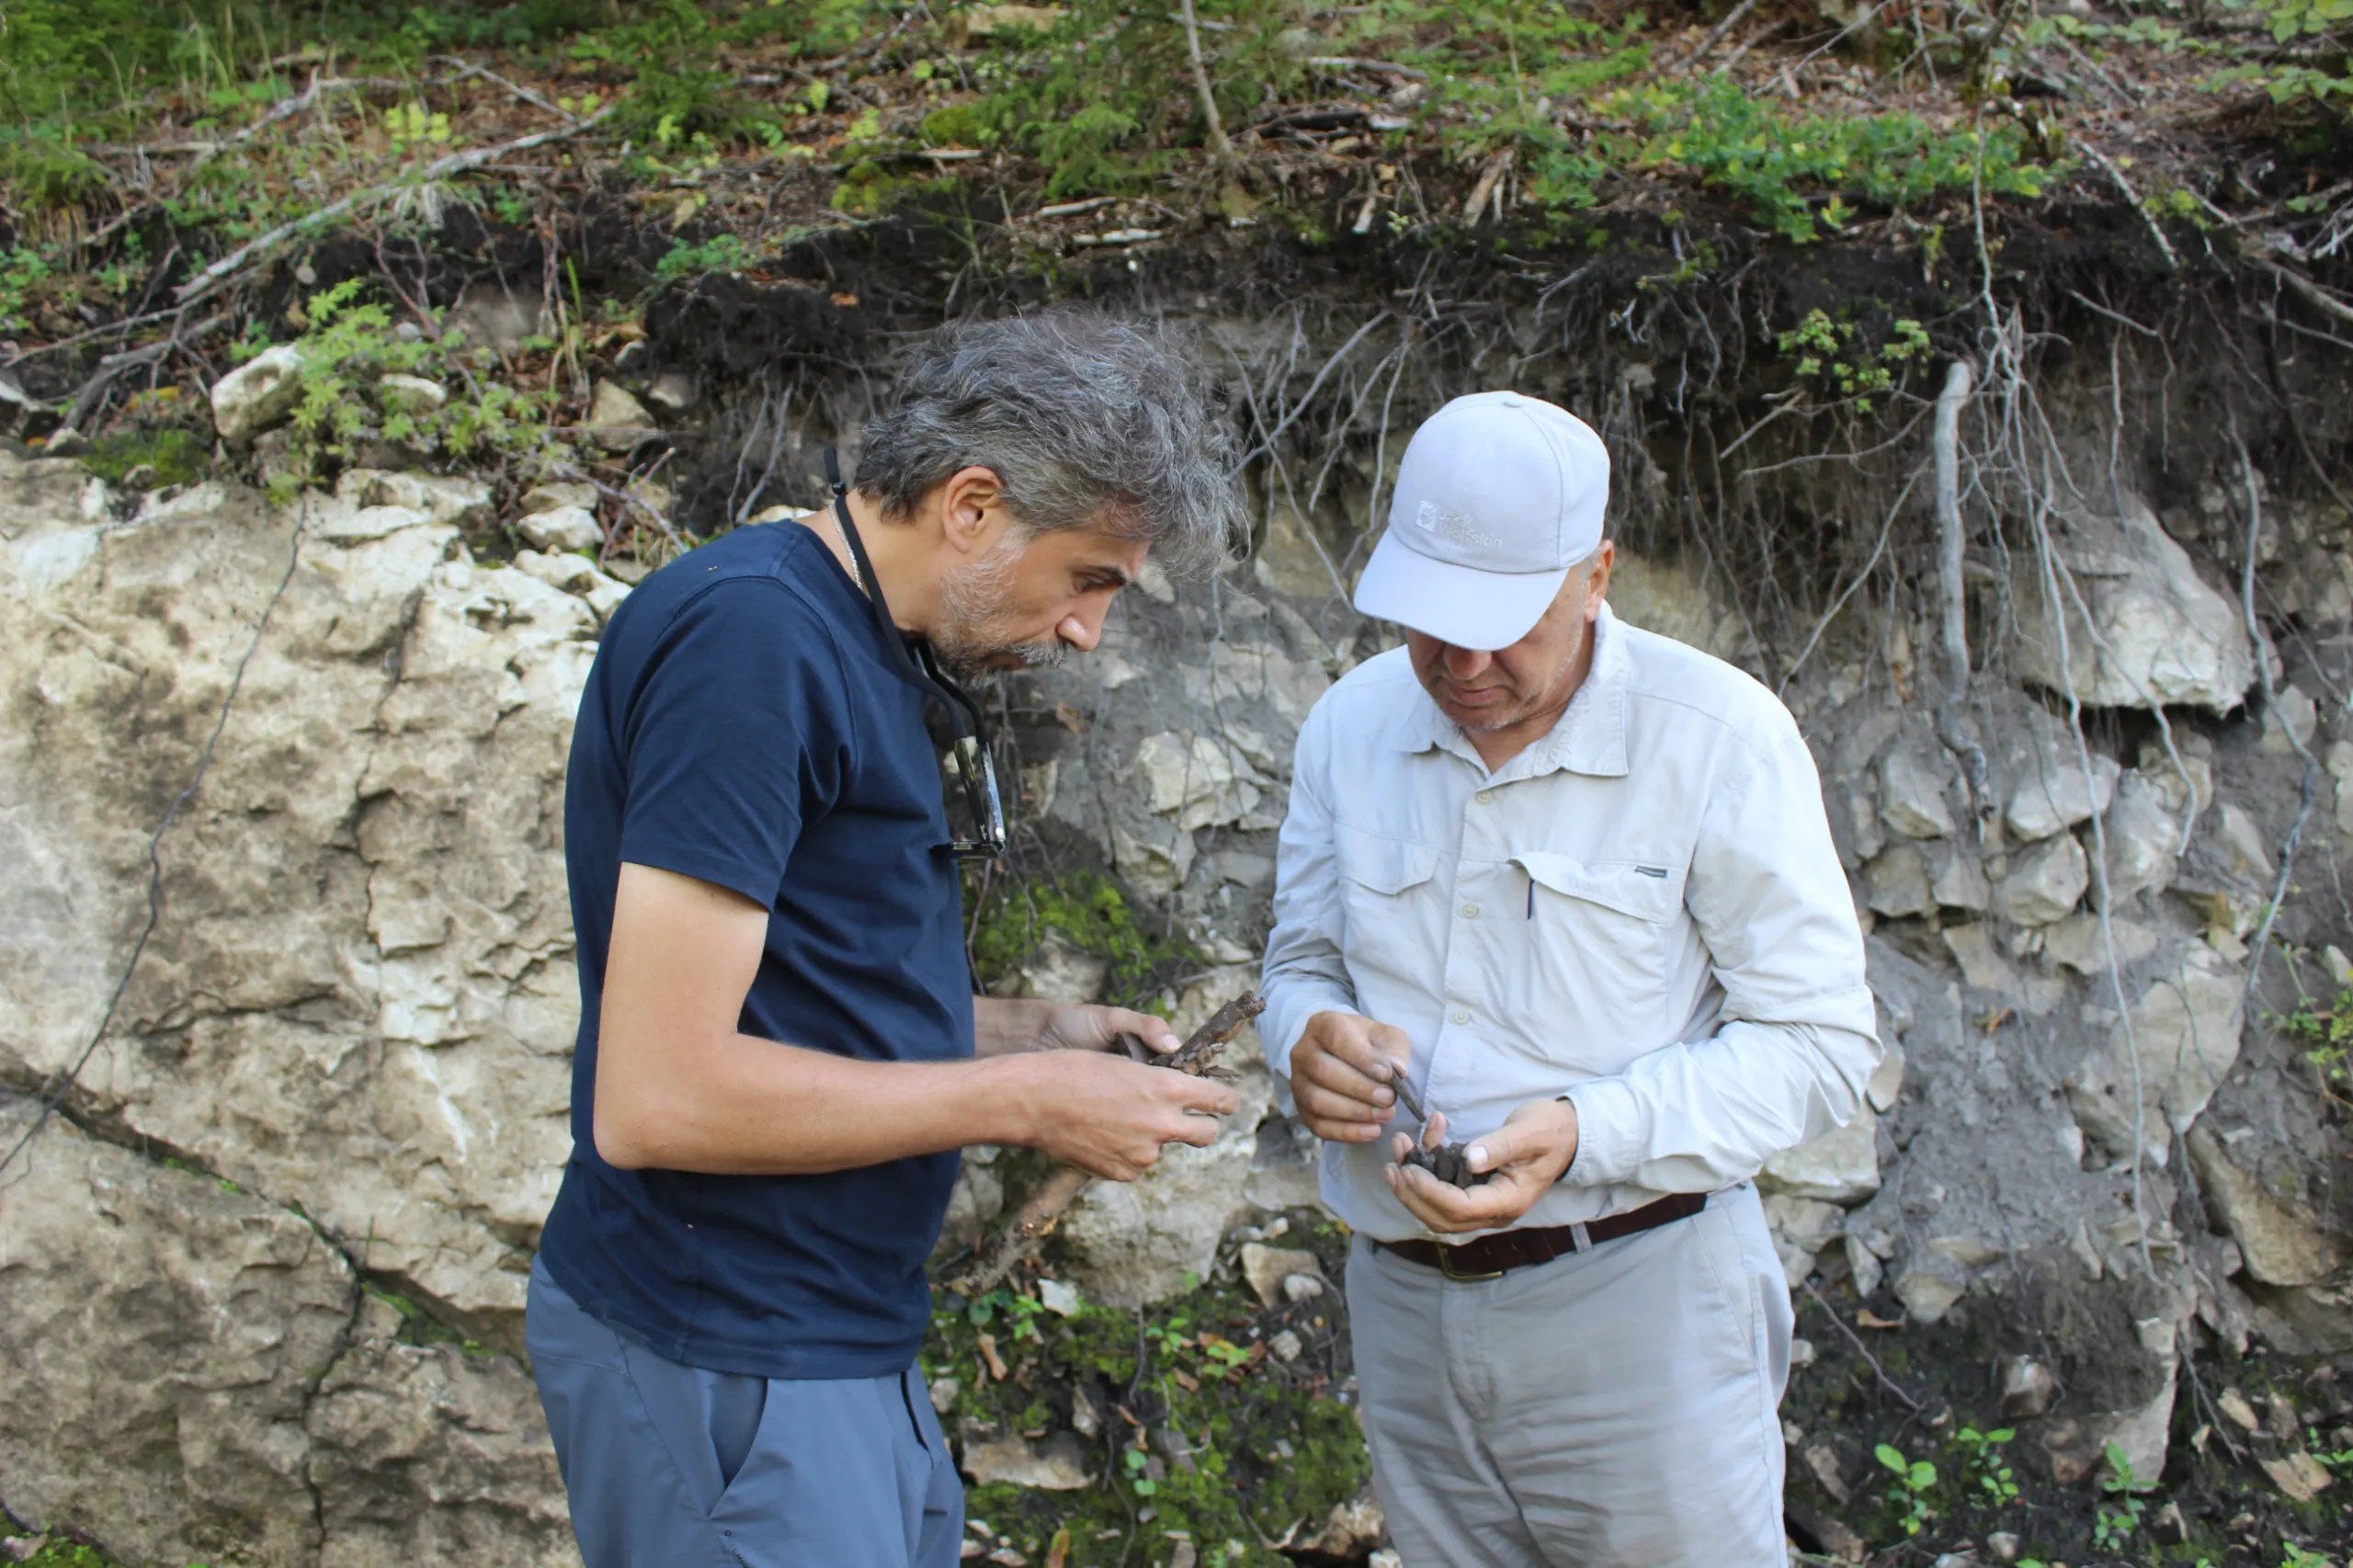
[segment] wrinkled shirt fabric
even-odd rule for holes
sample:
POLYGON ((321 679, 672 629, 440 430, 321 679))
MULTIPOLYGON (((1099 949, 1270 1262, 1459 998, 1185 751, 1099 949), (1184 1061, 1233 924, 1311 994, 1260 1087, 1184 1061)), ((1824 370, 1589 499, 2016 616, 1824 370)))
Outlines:
MULTIPOLYGON (((1353 1012, 1400 1028, 1412 1041, 1406 1071, 1428 1108, 1447 1115, 1449 1139, 1475 1140, 1528 1101, 1567 1096, 1577 1111, 1581 1143, 1567 1173, 1518 1223, 1562 1227, 1634 1209, 1669 1193, 1717 1190, 1754 1176, 1769 1157, 1849 1120, 1881 1054, 1859 926, 1829 831, 1813 756, 1787 709, 1746 674, 1682 643, 1622 624, 1604 607, 1588 676, 1553 730, 1490 774, 1465 735, 1424 692, 1402 648, 1364 663, 1320 698, 1299 734, 1264 979, 1267 1059, 1288 1084, 1291 1051, 1316 1012, 1353 1012)), ((1353 1228, 1378 1241, 1429 1235, 1387 1190, 1387 1139, 1370 1145, 1324 1144, 1320 1175, 1325 1203, 1353 1228)))

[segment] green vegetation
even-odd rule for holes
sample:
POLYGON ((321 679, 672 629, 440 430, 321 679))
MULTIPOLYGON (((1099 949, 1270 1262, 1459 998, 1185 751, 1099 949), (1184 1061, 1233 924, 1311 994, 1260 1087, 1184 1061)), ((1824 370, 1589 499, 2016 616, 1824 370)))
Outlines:
POLYGON ((1927 1460, 1909 1460, 1900 1449, 1888 1443, 1877 1444, 1873 1453, 1878 1463, 1896 1478, 1885 1496, 1893 1506, 1896 1521, 1906 1536, 1916 1536, 1936 1513, 1929 1501, 1939 1482, 1936 1467, 1927 1460))
POLYGON ((2103 1550, 2120 1550, 2141 1529, 2147 1505, 2141 1494, 2152 1490, 2155 1483, 2137 1477, 2121 1446, 2112 1440, 2104 1446, 2108 1470, 2100 1478, 2099 1485, 2110 1501, 2100 1506, 2095 1513, 2093 1541, 2103 1550))
POLYGON ((1927 361, 1931 341, 1919 321, 1896 319, 1879 342, 1868 341, 1854 320, 1836 320, 1817 307, 1793 330, 1780 334, 1777 341, 1781 354, 1797 356, 1791 370, 1800 381, 1838 399, 1852 401, 1858 414, 1869 415, 1874 398, 1894 389, 1905 367, 1927 361))
POLYGON ((1033 954, 1051 933, 1057 933, 1077 949, 1108 961, 1107 994, 1121 998, 1142 995, 1198 958, 1187 948, 1144 930, 1116 884, 1097 872, 1077 871, 1062 877, 993 882, 972 917, 972 952, 983 981, 993 985, 1033 954))
POLYGON ((1966 1468, 1989 1503, 1996 1506, 2016 1501, 2021 1493, 2011 1468, 2004 1463, 1999 1450, 2016 1437, 2015 1429, 2005 1427, 1985 1433, 1965 1424, 1954 1436, 1966 1456, 1966 1468))
MULTIPOLYGON (((2057 109, 2018 108, 2012 79, 2069 59, 2129 75, 2135 57, 2190 54, 2211 62, 2205 86, 2323 106, 2345 92, 2348 0, 2266 0, 2264 34, 2143 12, 2117 22, 1965 2, 1915 19, 1903 51, 1860 23, 1844 55, 1868 65, 1877 85, 1821 104, 1798 88, 1797 71, 1821 53, 1790 54, 1779 83, 1688 65, 1689 19, 1622 2, 1568 8, 1546 0, 1386 0, 1333 10, 1248 0, 1200 0, 1199 45, 1234 161, 1215 161, 1179 14, 1098 0, 1036 7, 911 6, 886 0, 526 0, 469 7, 381 7, 347 0, 194 0, 178 9, 113 1, 21 0, 0 36, 0 184, 17 217, 17 259, 0 278, 0 315, 19 315, 27 267, 69 264, 99 218, 141 204, 232 244, 318 208, 323 194, 395 184, 433 158, 563 116, 609 116, 557 163, 607 162, 677 227, 709 210, 704 182, 743 161, 803 160, 828 172, 816 209, 866 216, 910 203, 1005 213, 1007 179, 1048 200, 1148 194, 1181 170, 1203 179, 1198 204, 1232 222, 1279 222, 1313 244, 1331 239, 1330 185, 1355 186, 1359 232, 1445 238, 1494 219, 1557 238, 1581 233, 1579 213, 1632 209, 1677 223, 1690 200, 1793 243, 1814 243, 1893 219, 1933 229, 1938 211, 1974 198, 2032 202, 2075 171, 2057 109), (259 131, 235 155, 166 159, 131 188, 120 158, 126 143, 175 139, 188 146, 259 131), (450 70, 455 51, 494 51, 531 96, 450 70), (288 114, 312 81, 368 74, 402 85, 322 95, 288 114)), ((534 209, 504 177, 484 174, 402 198, 432 216, 453 201, 526 223, 534 209)), ((723 231, 676 242, 654 281, 742 268, 766 248, 723 231)), ((2208 185, 2157 180, 2167 219, 2201 223, 2208 185)), ((1780 41, 1760 33, 1754 59, 1782 61, 1780 41)))
MULTIPOLYGON (((287 497, 315 476, 322 457, 342 465, 356 461, 362 441, 378 440, 422 451, 495 458, 532 455, 555 444, 547 421, 556 401, 551 392, 523 390, 493 374, 494 355, 442 335, 437 316, 409 324, 410 335, 398 332, 388 306, 361 299, 365 280, 354 278, 319 292, 304 307, 308 326, 296 346, 304 364, 303 391, 290 421, 295 438, 288 459, 272 475, 272 487, 287 497), (433 382, 440 400, 424 388, 385 381, 392 375, 433 382)), ((265 345, 250 338, 238 348, 247 358, 265 345)))
POLYGON ((94 439, 80 460, 110 483, 119 485, 144 477, 146 488, 192 484, 208 476, 213 442, 206 436, 183 425, 143 425, 134 423, 94 439))
MULTIPOLYGON (((1035 1563, 1059 1545, 1070 1568, 1157 1561, 1171 1536, 1192 1540, 1202 1566, 1279 1568, 1289 1561, 1268 1547, 1301 1518, 1321 1523, 1332 1507, 1361 1491, 1369 1468, 1355 1413, 1340 1393, 1325 1354, 1346 1339, 1335 1295, 1267 1310, 1244 1288, 1220 1278, 1156 1307, 1128 1312, 1082 1301, 1067 1317, 1047 1311, 1033 1289, 997 1290, 969 1305, 943 1298, 923 1362, 928 1377, 956 1379, 959 1390, 943 1423, 979 1422, 1004 1437, 1079 1431, 1093 1484, 1078 1492, 1050 1492, 1001 1483, 971 1487, 966 1512, 1035 1563), (1271 1338, 1286 1327, 1309 1347, 1294 1363, 1269 1355, 1271 1338), (1000 1380, 987 1370, 993 1355, 1008 1374, 1000 1380)), ((1326 1222, 1307 1238, 1335 1266, 1346 1244, 1338 1227, 1326 1222)))
POLYGON ((2348 1050, 2353 1048, 2353 988, 2342 988, 2332 1004, 2325 1008, 2309 999, 2291 1015, 2271 1017, 2272 1028, 2304 1045, 2305 1058, 2328 1090, 2342 1098, 2353 1085, 2353 1061, 2348 1061, 2348 1050))

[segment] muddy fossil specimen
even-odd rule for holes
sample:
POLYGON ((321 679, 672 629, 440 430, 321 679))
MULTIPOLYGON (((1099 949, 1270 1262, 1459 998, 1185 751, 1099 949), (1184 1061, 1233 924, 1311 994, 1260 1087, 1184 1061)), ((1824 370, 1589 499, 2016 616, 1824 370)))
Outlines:
POLYGON ((1468 1144, 1457 1142, 1434 1148, 1416 1146, 1404 1157, 1404 1164, 1428 1171, 1439 1180, 1462 1188, 1483 1185, 1492 1178, 1494 1172, 1474 1172, 1470 1169, 1467 1159, 1468 1144))

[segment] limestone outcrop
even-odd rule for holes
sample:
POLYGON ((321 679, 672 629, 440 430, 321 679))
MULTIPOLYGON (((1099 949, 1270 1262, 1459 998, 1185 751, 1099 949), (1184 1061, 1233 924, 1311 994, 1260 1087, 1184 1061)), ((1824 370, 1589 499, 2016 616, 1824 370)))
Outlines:
MULTIPOLYGON (((536 1399, 517 1361, 527 1267, 563 1162, 576 983, 561 849, 561 802, 572 718, 602 624, 630 590, 579 550, 604 548, 586 487, 550 484, 522 498, 512 561, 479 560, 464 540, 493 522, 489 493, 466 480, 359 471, 288 510, 220 484, 130 498, 69 460, 0 459, 0 1129, 12 1144, 55 1090, 59 1112, 0 1176, 0 1503, 35 1525, 87 1531, 139 1568, 574 1562, 536 1399)), ((2313 703, 2245 716, 2256 656, 2234 609, 2142 507, 2066 520, 2056 537, 2081 596, 2034 630, 2032 584, 2013 585, 2022 631, 1972 695, 1991 794, 1976 800, 1916 694, 1832 646, 1784 692, 1814 749, 1838 846, 1864 917, 1888 1062, 1849 1126, 1769 1163, 1767 1211, 1791 1288, 1854 1291, 1884 1316, 1957 1324, 2041 1371, 2017 1415, 2052 1474, 2082 1478, 2113 1438, 2145 1475, 2160 1464, 2186 1346, 2353 1346, 2342 1224, 2298 1188, 2298 1148, 2326 1137, 2246 971, 2299 790, 2293 736, 2329 760, 2303 860, 2340 858, 2353 807, 2353 740, 2313 703), (2075 734, 2052 692, 2133 711, 2075 734)), ((1271 563, 1214 587, 1177 590, 1148 570, 1091 656, 1026 677, 1009 737, 1020 810, 1200 960, 1164 1006, 1182 1028, 1251 983, 1267 926, 1292 743, 1313 700, 1370 647, 1316 574, 1271 563)), ((1095 1302, 1150 1303, 1220 1269, 1267 1272, 1279 1213, 1315 1203, 1316 1152, 1247 1034, 1231 1050, 1245 1108, 1208 1149, 1176 1148, 1141 1182, 1098 1185, 1069 1211, 1049 1265, 1095 1302)), ((1654 564, 1631 576, 1623 611, 1751 658, 1757 642, 1691 571, 1654 564)), ((1111 957, 1049 932, 1002 983, 1019 994, 1124 1000, 1111 957)), ((1020 1198, 1020 1162, 970 1159, 949 1221, 953 1250, 1020 1198)), ((964 1455, 994 1473, 1048 1450, 997 1433, 964 1455)), ((2294 942, 2346 941, 2290 913, 2294 942)), ((1897 626, 1847 642, 1906 646, 1897 626)))

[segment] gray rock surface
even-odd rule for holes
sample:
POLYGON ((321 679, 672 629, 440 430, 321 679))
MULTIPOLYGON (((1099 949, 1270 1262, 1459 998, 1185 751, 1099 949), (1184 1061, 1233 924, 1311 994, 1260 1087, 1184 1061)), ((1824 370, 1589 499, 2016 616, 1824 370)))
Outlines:
POLYGON ((594 551, 605 542, 605 529, 593 512, 582 506, 563 506, 527 512, 517 522, 517 528, 531 544, 542 551, 594 551))
POLYGON ((165 806, 195 780, 215 722, 222 722, 210 764, 160 845, 162 915, 74 1098, 81 1111, 181 1153, 277 1203, 300 1203, 329 1237, 367 1244, 370 1268, 434 1301, 477 1337, 516 1346, 529 1248, 569 1148, 564 1109, 577 996, 558 835, 564 752, 597 624, 586 604, 516 569, 473 565, 451 528, 414 509, 317 497, 295 519, 245 495, 203 485, 110 528, 69 517, 6 540, 20 591, 0 598, 0 1080, 30 1085, 73 1063, 90 1044, 146 909, 146 846, 165 806))
POLYGON ((2081 900, 2089 883, 2088 862, 2080 844, 2071 835, 2059 835, 2036 844, 2014 856, 2009 871, 1995 885, 1993 910, 2006 920, 2019 926, 2048 926, 2069 915, 2081 900))
POLYGON ((2079 506, 2061 517, 2058 551, 2074 580, 2075 593, 2061 587, 2058 604, 2052 603, 2032 554, 2022 557, 2015 587, 2021 633, 2016 654, 2021 677, 2056 692, 2071 691, 2087 708, 2194 705, 2220 714, 2238 705, 2254 679, 2253 653, 2238 605, 2204 581, 2185 550, 2161 528, 2144 502, 2128 491, 2121 517, 2079 506), (2059 626, 2063 609, 2065 628, 2063 655, 2059 626))
MULTIPOLYGON (((461 1562, 500 1568, 575 1568, 578 1561, 535 1391, 513 1359, 394 1343, 402 1315, 364 1292, 346 1255, 296 1213, 195 1172, 172 1168, 53 1121, 0 1197, 0 1350, 13 1372, 0 1382, 0 1500, 35 1528, 85 1534, 128 1562, 351 1568, 406 1568, 420 1562, 461 1562)), ((12 1144, 31 1121, 32 1101, 0 1096, 0 1138, 12 1144)))

